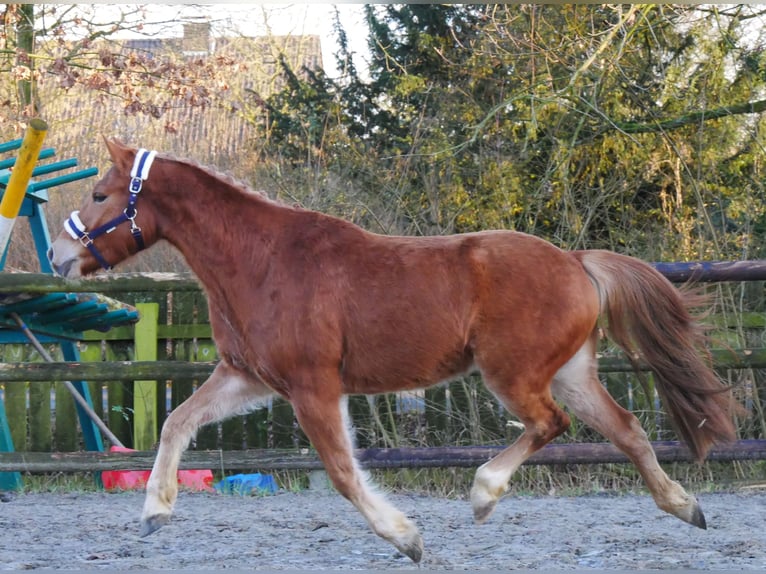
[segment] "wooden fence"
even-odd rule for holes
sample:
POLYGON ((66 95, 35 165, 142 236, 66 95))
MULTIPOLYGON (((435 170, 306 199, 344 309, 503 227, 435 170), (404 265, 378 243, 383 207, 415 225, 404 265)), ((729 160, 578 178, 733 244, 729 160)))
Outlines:
MULTIPOLYGON (((87 332, 81 346, 82 363, 44 363, 29 345, 0 345, 0 382, 17 455, 2 460, 23 469, 43 468, 52 457, 32 460, 31 453, 73 453, 82 449, 73 402, 57 380, 89 380, 96 411, 123 443, 142 451, 152 450, 166 415, 195 391, 213 369, 217 358, 208 322, 206 299, 191 277, 162 274, 114 275, 107 279, 66 282, 46 276, 5 274, 0 292, 98 291, 139 307, 143 319, 134 327, 120 327, 107 333, 87 332)), ((520 434, 519 425, 505 413, 476 377, 468 377, 425 392, 350 398, 350 410, 357 432, 357 444, 363 449, 417 449, 400 456, 407 457, 427 447, 483 445, 490 449, 506 444, 520 434)), ((713 351, 718 371, 735 385, 754 416, 739 427, 742 439, 762 439, 766 435, 762 409, 766 396, 766 383, 762 369, 766 369, 766 317, 761 309, 746 309, 739 313, 713 317, 717 337, 727 345, 713 351)), ((290 405, 277 398, 264 409, 201 429, 191 449, 201 453, 245 450, 254 464, 264 449, 287 449, 291 452, 310 446, 295 423, 290 405)), ((603 382, 622 405, 637 413, 654 441, 673 439, 654 393, 645 394, 625 358, 607 348, 599 361, 603 382)), ((601 438, 574 421, 572 428, 559 442, 595 443, 601 438)), ((738 458, 764 457, 763 443, 740 445, 738 458)), ((726 265, 707 269, 711 274, 724 273, 722 280, 737 280, 726 265)), ((488 453, 475 451, 459 460, 475 461, 488 453)), ((670 268, 665 271, 683 281, 683 271, 670 268)), ((367 454, 370 465, 382 465, 373 454, 367 454)), ((591 445, 607 457, 610 447, 591 445)), ((749 278, 763 281, 766 275, 757 273, 749 278)))

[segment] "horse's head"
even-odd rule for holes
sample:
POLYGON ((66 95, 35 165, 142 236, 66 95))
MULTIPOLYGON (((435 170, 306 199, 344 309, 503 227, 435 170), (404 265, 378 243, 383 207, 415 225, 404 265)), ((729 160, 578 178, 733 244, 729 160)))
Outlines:
POLYGON ((156 241, 156 225, 150 210, 141 210, 142 192, 147 186, 147 180, 154 158, 154 152, 129 148, 117 141, 106 141, 113 164, 107 173, 96 185, 91 194, 87 196, 80 210, 73 212, 64 224, 64 228, 53 243, 48 255, 55 271, 65 277, 74 278, 92 273, 100 268, 108 269, 156 241))

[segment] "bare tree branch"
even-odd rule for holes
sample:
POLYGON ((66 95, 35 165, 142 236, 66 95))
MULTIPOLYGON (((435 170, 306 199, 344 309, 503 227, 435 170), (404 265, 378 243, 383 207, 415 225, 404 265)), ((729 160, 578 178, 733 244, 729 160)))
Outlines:
POLYGON ((629 134, 650 133, 677 129, 688 125, 735 115, 758 113, 766 112, 766 99, 753 102, 748 102, 726 106, 710 110, 702 110, 672 119, 642 122, 613 122, 613 126, 623 132, 629 134))

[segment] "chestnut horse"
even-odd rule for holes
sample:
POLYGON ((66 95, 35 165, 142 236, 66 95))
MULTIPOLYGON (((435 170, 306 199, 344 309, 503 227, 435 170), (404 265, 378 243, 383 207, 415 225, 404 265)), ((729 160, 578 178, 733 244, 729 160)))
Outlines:
POLYGON ((636 417, 616 404, 598 380, 596 353, 599 316, 608 335, 633 359, 651 367, 666 410, 694 456, 701 461, 715 442, 733 440, 732 396, 710 368, 702 328, 690 315, 692 296, 676 288, 645 262, 606 251, 564 251, 539 238, 513 231, 490 231, 438 237, 379 236, 335 217, 275 202, 210 169, 187 161, 106 141, 113 164, 53 243, 49 256, 58 274, 73 279, 116 264, 163 238, 179 249, 204 287, 220 361, 204 385, 169 416, 164 425, 141 516, 141 535, 148 535, 169 521, 177 494, 176 472, 182 453, 199 427, 250 410, 275 393, 290 401, 300 425, 316 449, 333 484, 363 515, 373 531, 417 563, 424 548, 417 526, 373 488, 355 461, 344 396, 420 389, 474 370, 481 372, 486 385, 526 429, 517 441, 478 469, 470 495, 475 521, 485 522, 508 487, 512 474, 529 456, 569 428, 570 419, 555 399, 619 447, 635 463, 659 508, 702 529, 707 525, 696 499, 665 475, 636 417))

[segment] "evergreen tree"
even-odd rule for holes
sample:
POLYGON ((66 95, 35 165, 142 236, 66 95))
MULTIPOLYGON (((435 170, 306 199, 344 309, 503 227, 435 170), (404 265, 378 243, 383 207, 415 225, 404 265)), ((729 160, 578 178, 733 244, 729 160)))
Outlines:
POLYGON ((359 78, 340 25, 338 58, 346 75, 334 81, 322 75, 288 81, 289 88, 268 103, 281 111, 269 121, 269 152, 284 154, 299 164, 311 156, 314 181, 345 178, 355 190, 356 201, 377 212, 373 220, 387 231, 428 234, 505 227, 536 233, 564 247, 604 247, 652 258, 717 258, 734 249, 752 249, 751 230, 764 225, 764 204, 758 157, 763 145, 761 96, 765 80, 761 39, 747 39, 745 25, 760 13, 757 8, 644 5, 485 5, 390 5, 366 7, 370 56, 369 80, 359 78), (307 153, 306 145, 323 153, 307 153))

